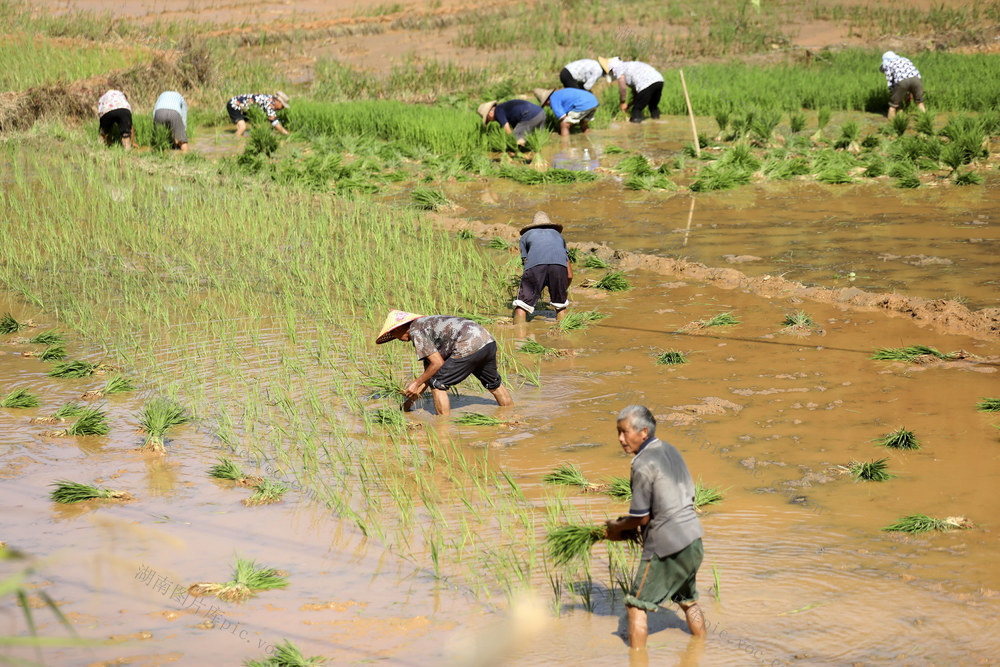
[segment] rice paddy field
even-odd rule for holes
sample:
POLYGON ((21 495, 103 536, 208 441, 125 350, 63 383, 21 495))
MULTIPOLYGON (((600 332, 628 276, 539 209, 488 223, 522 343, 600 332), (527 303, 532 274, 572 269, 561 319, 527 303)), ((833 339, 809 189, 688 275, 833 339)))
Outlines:
POLYGON ((107 14, 101 2, 0 2, 0 543, 0 663, 69 665, 546 664, 837 664, 982 665, 1000 656, 1000 572, 995 565, 1000 474, 999 83, 996 49, 1000 4, 986 3, 749 2, 493 3, 123 2, 107 14), (657 415, 659 437, 679 447, 695 480, 706 549, 697 584, 710 633, 694 640, 675 605, 651 615, 648 650, 629 652, 623 600, 639 557, 634 544, 604 541, 603 522, 627 512, 629 460, 616 441, 615 415, 634 402, 657 415), (664 73, 663 118, 627 124, 611 85, 594 87, 602 105, 589 133, 559 139, 555 118, 520 151, 497 127, 483 129, 474 108, 484 99, 531 98, 532 87, 553 87, 570 59, 614 54, 648 61, 664 73), (472 379, 455 388, 450 419, 436 416, 429 399, 402 413, 402 388, 421 371, 409 344, 372 342, 389 309, 470 316, 492 331, 514 407, 502 408, 472 379), (574 268, 570 313, 560 322, 544 307, 522 328, 509 317, 520 271, 516 231, 539 209, 564 226, 574 268), (905 109, 890 123, 879 54, 890 48, 912 59, 924 77, 928 114, 905 109), (248 137, 236 138, 224 107, 232 94, 279 90, 291 95, 281 138, 255 115, 248 137), (111 86, 127 91, 135 116, 138 151, 107 148, 97 142, 96 98, 111 86), (191 152, 172 151, 150 122, 153 100, 169 88, 188 99, 191 152), (676 69, 683 68, 694 112, 694 133, 676 69))

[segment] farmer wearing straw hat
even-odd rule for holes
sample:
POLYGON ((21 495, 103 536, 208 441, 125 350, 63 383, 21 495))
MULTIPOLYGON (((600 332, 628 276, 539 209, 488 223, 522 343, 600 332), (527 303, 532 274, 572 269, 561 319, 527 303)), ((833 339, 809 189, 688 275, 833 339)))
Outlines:
POLYGON ((515 324, 525 324, 528 314, 534 312, 534 307, 540 297, 543 288, 548 287, 551 304, 557 311, 556 317, 558 322, 564 318, 568 304, 568 288, 574 276, 569 262, 566 243, 561 234, 563 226, 552 222, 545 212, 539 211, 534 214, 532 223, 520 229, 520 252, 524 269, 517 296, 513 303, 514 308, 513 319, 515 324))
POLYGON ((916 103, 921 112, 927 112, 923 100, 924 96, 921 75, 909 59, 899 56, 890 50, 882 54, 882 63, 879 69, 885 74, 890 96, 888 115, 890 121, 895 115, 897 110, 910 98, 916 103))
POLYGON ((549 106, 560 123, 560 134, 564 137, 569 137, 571 125, 579 124, 584 134, 589 133, 589 123, 594 116, 599 105, 598 99, 590 92, 573 88, 566 88, 555 90, 536 88, 534 93, 542 107, 549 106))
POLYGON ((278 91, 274 95, 258 94, 246 94, 234 96, 227 103, 227 110, 231 121, 237 124, 236 136, 242 136, 246 130, 247 126, 245 115, 250 106, 256 105, 263 111, 275 130, 285 135, 289 134, 277 118, 276 112, 286 107, 290 107, 289 98, 284 92, 278 91))
POLYGON ((534 129, 542 127, 545 121, 545 111, 539 106, 524 100, 515 99, 498 105, 496 100, 486 102, 480 105, 477 110, 483 121, 484 127, 493 121, 499 122, 507 134, 513 134, 517 141, 518 146, 525 146, 525 136, 534 129))
POLYGON ((628 89, 632 89, 632 108, 630 121, 634 123, 641 123, 643 119, 643 112, 645 108, 649 107, 651 119, 660 118, 659 103, 662 93, 664 80, 662 74, 648 64, 637 61, 623 61, 617 57, 612 57, 606 63, 602 61, 602 65, 606 65, 612 77, 618 81, 620 102, 620 107, 623 112, 628 110, 628 106, 626 102, 628 89))
POLYGON ((447 390, 473 374, 493 396, 499 406, 511 406, 513 402, 499 375, 496 362, 497 350, 496 342, 484 328, 473 321, 461 317, 440 315, 425 316, 398 310, 391 310, 376 340, 377 345, 394 339, 412 342, 418 357, 424 364, 424 372, 404 388, 406 399, 403 408, 408 411, 416 399, 430 386, 436 411, 440 415, 450 415, 450 403, 447 390))
POLYGON ((638 528, 641 532, 643 551, 630 592, 625 599, 628 618, 629 645, 634 649, 645 649, 648 632, 647 612, 656 611, 661 603, 668 600, 675 602, 684 610, 690 632, 697 637, 706 634, 704 615, 697 603, 696 575, 703 558, 702 536, 704 532, 693 506, 695 486, 683 458, 677 449, 655 437, 656 419, 645 406, 629 405, 620 412, 617 420, 618 440, 624 451, 633 456, 630 481, 632 496, 629 514, 607 522, 607 540, 629 540, 638 528))
POLYGON ((561 71, 559 77, 563 87, 579 89, 590 91, 601 77, 607 75, 607 68, 599 60, 583 59, 574 61, 566 65, 561 71))

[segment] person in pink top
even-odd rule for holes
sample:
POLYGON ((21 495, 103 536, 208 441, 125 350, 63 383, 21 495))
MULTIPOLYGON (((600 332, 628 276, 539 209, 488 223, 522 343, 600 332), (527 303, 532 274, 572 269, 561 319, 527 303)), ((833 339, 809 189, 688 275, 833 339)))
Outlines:
POLYGON ((124 93, 118 90, 109 90, 99 98, 98 105, 99 127, 99 137, 109 146, 120 137, 122 145, 125 150, 130 150, 135 142, 131 108, 129 103, 124 93))

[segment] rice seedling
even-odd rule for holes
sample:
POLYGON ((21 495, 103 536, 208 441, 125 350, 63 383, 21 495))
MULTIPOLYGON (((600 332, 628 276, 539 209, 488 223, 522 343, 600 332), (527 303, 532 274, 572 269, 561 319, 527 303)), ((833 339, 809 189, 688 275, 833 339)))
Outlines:
POLYGON ((913 345, 900 348, 879 348, 875 350, 871 358, 874 360, 889 360, 915 362, 921 362, 926 360, 931 357, 943 360, 949 360, 957 358, 958 353, 945 353, 940 351, 933 347, 921 345, 913 345))
POLYGON ((369 423, 386 427, 399 429, 405 427, 406 421, 404 416, 399 408, 379 408, 377 409, 369 410, 364 413, 365 420, 369 423))
POLYGON ((63 335, 54 330, 47 330, 36 335, 27 341, 32 344, 57 345, 61 345, 65 341, 63 335))
POLYGON ((470 240, 476 238, 472 231, 467 229, 459 230, 456 237, 460 240, 470 240))
POLYGON ((987 412, 1000 412, 1000 398, 991 398, 981 397, 976 407, 978 411, 987 412))
POLYGON ((830 121, 832 113, 829 107, 822 107, 818 109, 817 116, 818 130, 822 131, 830 121))
POLYGON ((921 181, 919 177, 914 171, 909 171, 911 172, 904 173, 897 177, 893 182, 893 186, 902 189, 913 189, 921 186, 921 181))
POLYGON ((108 395, 132 391, 136 388, 129 379, 121 375, 116 374, 107 381, 103 390, 103 394, 108 395))
POLYGON ((630 479, 622 477, 613 477, 608 483, 605 493, 615 499, 620 501, 627 502, 631 500, 632 493, 630 479))
POLYGON ((538 128, 528 133, 525 137, 525 145, 528 151, 536 154, 542 151, 552 140, 553 134, 544 128, 538 128))
POLYGON ((749 172, 753 172, 760 168, 761 162, 754 153, 752 147, 746 143, 736 143, 728 149, 722 154, 717 162, 717 166, 732 166, 749 172))
POLYGON ((273 568, 258 567, 253 560, 241 558, 237 553, 233 568, 231 580, 223 584, 213 583, 196 583, 189 587, 189 594, 196 596, 211 595, 228 602, 243 602, 258 591, 278 589, 288 587, 288 582, 285 574, 273 568))
POLYGON ((955 184, 960 186, 977 185, 981 185, 984 181, 983 176, 972 170, 968 170, 964 171, 956 171, 955 176, 955 184))
POLYGON ((919 534, 932 531, 946 532, 955 529, 966 529, 974 527, 974 524, 964 517, 948 517, 944 519, 937 519, 924 514, 913 514, 902 517, 895 522, 881 529, 886 532, 903 532, 913 534, 919 534))
POLYGON ((933 136, 935 134, 934 123, 935 116, 933 112, 929 112, 918 113, 915 128, 918 133, 929 136, 933 136))
POLYGON ((494 237, 487 245, 488 248, 502 250, 510 250, 516 247, 514 243, 501 237, 494 237))
POLYGON ((806 116, 800 112, 791 112, 789 115, 790 128, 793 133, 797 133, 803 130, 806 125, 806 116))
POLYGON ((594 311, 574 311, 566 315, 558 324, 559 329, 563 331, 571 331, 581 329, 586 327, 593 322, 603 319, 608 315, 594 311))
POLYGON ((547 347, 534 340, 527 340, 518 350, 530 354, 549 355, 558 354, 558 349, 547 347))
POLYGON ((659 365, 675 365, 687 363, 688 361, 687 357, 682 352, 675 350, 671 350, 660 353, 656 358, 655 363, 659 365))
POLYGON ((720 313, 706 320, 699 321, 699 324, 703 327, 731 326, 741 323, 731 312, 723 312, 725 313, 720 313))
POLYGON ((164 439, 168 430, 176 426, 189 422, 190 418, 185 408, 167 398, 156 398, 145 405, 138 416, 139 425, 147 435, 140 449, 160 453, 165 452, 164 439))
POLYGON ((627 157, 617 164, 616 169, 625 173, 637 176, 652 175, 654 171, 647 158, 641 154, 634 154, 627 157))
POLYGON ((449 206, 450 202, 447 198, 444 193, 439 190, 427 187, 417 186, 411 192, 411 201, 419 208, 425 210, 438 211, 449 206))
POLYGON ((631 285, 622 271, 611 271, 604 275, 603 277, 593 284, 593 288, 614 292, 626 291, 631 289, 631 285))
POLYGON ((67 355, 65 348, 61 345, 51 345, 39 354, 39 359, 45 361, 64 359, 67 355))
POLYGON ((771 108, 760 108, 754 116, 750 124, 750 131, 754 138, 755 143, 761 146, 767 146, 771 141, 775 129, 780 122, 781 114, 779 110, 771 108))
POLYGON ((714 593, 714 595, 716 602, 721 602, 721 590, 719 572, 714 562, 713 564, 714 593))
POLYGON ((860 127, 857 122, 851 121, 847 121, 841 127, 841 134, 833 146, 838 149, 850 149, 853 143, 855 149, 859 148, 856 143, 860 132, 860 127))
POLYGON ((86 408, 75 402, 68 402, 63 405, 53 414, 53 418, 59 420, 80 416, 85 412, 86 408))
POLYGON ((847 470, 855 481, 887 481, 895 476, 887 471, 887 458, 879 459, 865 462, 861 461, 853 461, 847 466, 847 470))
POLYGON ((886 173, 886 165, 884 159, 879 155, 873 155, 868 161, 866 168, 863 175, 868 178, 876 178, 886 173))
POLYGON ((590 484, 581 471, 575 464, 561 464, 556 469, 542 477, 542 482, 556 485, 573 486, 583 488, 590 486, 590 484))
POLYGON ((93 374, 97 367, 97 365, 80 360, 61 363, 53 367, 48 374, 50 377, 67 378, 82 378, 93 374))
POLYGON ((208 470, 208 475, 214 478, 229 480, 238 482, 246 479, 246 476, 237 464, 228 458, 219 456, 217 463, 208 470))
POLYGON ((80 414, 76 421, 66 430, 66 434, 70 436, 98 436, 107 435, 110 431, 110 427, 107 421, 107 417, 105 412, 97 408, 85 408, 80 414))
POLYGON ((895 431, 886 434, 874 441, 879 445, 886 448, 906 450, 916 450, 920 449, 920 443, 913 432, 901 427, 895 431))
POLYGON ((762 170, 767 177, 776 180, 787 180, 810 173, 810 167, 808 159, 800 156, 798 157, 773 157, 768 159, 764 164, 762 170))
POLYGON ((573 525, 561 526, 549 531, 546 542, 551 560, 558 566, 564 566, 577 559, 587 559, 593 545, 606 538, 606 525, 600 524, 591 526, 573 525))
POLYGON ((727 107, 719 107, 714 114, 714 118, 717 124, 719 130, 718 135, 721 138, 724 134, 728 126, 731 113, 731 109, 727 107))
POLYGON ((722 501, 724 497, 723 491, 718 487, 710 487, 704 486, 700 478, 695 484, 695 494, 693 504, 696 509, 706 505, 716 504, 722 501))
POLYGON ((10 312, 6 312, 0 319, 0 335, 14 333, 24 328, 24 324, 20 323, 12 316, 10 312))
POLYGON ((585 259, 583 264, 585 268, 602 269, 607 269, 611 266, 606 261, 594 254, 589 254, 585 259))
POLYGON ((876 134, 870 134, 862 140, 860 145, 862 149, 870 150, 878 148, 882 144, 880 137, 876 134))
POLYGON ((64 479, 51 484, 54 488, 50 493, 50 497, 54 502, 62 504, 71 504, 96 499, 128 500, 132 498, 131 494, 121 491, 116 491, 70 481, 64 479))
POLYGON ((626 189, 638 191, 665 190, 673 190, 677 188, 676 184, 664 175, 656 173, 645 175, 631 175, 622 183, 626 189))
POLYGON ((461 425, 486 426, 497 426, 506 424, 506 421, 495 417, 476 412, 461 414, 454 422, 461 425))
POLYGON ((733 188, 750 183, 752 174, 746 170, 733 165, 719 164, 711 164, 703 167, 695 181, 691 183, 690 189, 695 192, 706 192, 733 188))
POLYGON ((257 660, 247 660, 243 662, 244 667, 312 667, 326 663, 326 658, 318 656, 307 657, 289 640, 285 639, 281 644, 275 645, 273 654, 263 659, 257 660))
POLYGON ((511 164, 506 164, 501 166, 497 173, 500 177, 509 179, 525 185, 554 184, 567 184, 579 182, 590 182, 598 179, 598 174, 588 171, 575 171, 564 169, 554 168, 541 171, 530 167, 511 164))
POLYGON ((784 325, 788 327, 811 327, 815 325, 815 323, 811 316, 804 311, 800 310, 797 312, 785 315, 783 322, 784 325))
POLYGON ((854 179, 850 176, 845 168, 839 165, 829 165, 816 173, 815 177, 818 181, 829 184, 849 184, 854 182, 854 179))
POLYGON ((278 148, 280 144, 277 137, 269 125, 257 125, 251 129, 245 150, 246 154, 256 156, 270 157, 278 148))
POLYGON ((22 388, 11 391, 6 397, 0 399, 0 408, 32 408, 40 406, 40 402, 37 396, 22 388))
POLYGON ((263 478, 253 486, 254 492, 251 496, 243 501, 243 505, 250 506, 280 502, 283 496, 290 488, 287 484, 267 478, 263 478))
POLYGON ((623 148, 613 144, 609 144, 605 146, 603 151, 605 155, 621 154, 627 151, 623 148))

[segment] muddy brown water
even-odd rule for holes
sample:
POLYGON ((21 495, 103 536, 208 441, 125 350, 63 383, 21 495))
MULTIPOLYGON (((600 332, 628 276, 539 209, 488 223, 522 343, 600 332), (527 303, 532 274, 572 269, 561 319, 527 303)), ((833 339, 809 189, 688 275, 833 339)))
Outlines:
MULTIPOLYGON (((740 292, 636 272, 633 291, 615 295, 577 287, 571 294, 575 307, 597 309, 611 316, 585 331, 555 336, 543 315, 528 330, 547 345, 574 351, 572 355, 542 362, 542 387, 515 390, 520 427, 509 430, 450 427, 471 453, 488 443, 491 460, 510 469, 531 499, 561 492, 540 483, 541 476, 562 462, 575 462, 589 479, 627 475, 628 462, 615 441, 614 413, 629 401, 652 406, 661 421, 659 435, 680 447, 694 476, 726 490, 726 499, 702 517, 707 552, 698 583, 713 632, 705 645, 691 642, 674 610, 651 616, 650 661, 692 664, 979 664, 999 650, 995 517, 1000 513, 1000 445, 993 418, 973 410, 977 397, 997 394, 997 342, 936 334, 901 320, 820 304, 807 305, 818 326, 806 336, 780 332, 786 306, 740 292), (964 349, 994 362, 916 365, 871 361, 871 349, 916 340, 943 349, 964 349), (878 529, 911 512, 969 516, 976 530, 900 538, 878 529), (897 479, 881 484, 856 484, 835 471, 836 465, 887 455, 897 479), (886 453, 870 440, 900 425, 912 429, 925 444, 918 452, 886 453), (686 324, 724 310, 737 312, 741 325, 696 333, 677 332, 686 324), (691 363, 674 367, 653 365, 653 356, 664 349, 684 350, 691 363), (712 567, 719 572, 721 600, 712 597, 712 567)), ((502 596, 484 601, 459 584, 440 582, 294 491, 279 505, 245 509, 239 502, 248 493, 211 480, 203 474, 219 452, 218 445, 192 425, 178 430, 165 460, 135 453, 137 398, 124 395, 106 401, 115 430, 106 438, 49 438, 27 421, 102 383, 96 379, 57 381, 42 374, 43 364, 15 353, 24 346, 0 345, 0 386, 26 386, 43 396, 42 409, 0 411, 2 540, 45 561, 35 582, 57 601, 82 636, 112 639, 106 647, 45 650, 51 664, 89 664, 124 658, 142 664, 233 664, 289 637, 306 652, 345 662, 383 660, 395 664, 579 663, 620 664, 629 657, 620 635, 623 611, 599 597, 592 613, 578 596, 564 596, 559 617, 551 617, 550 592, 538 581, 540 603, 506 606, 502 596), (242 605, 221 605, 215 628, 204 625, 210 599, 198 611, 170 598, 174 586, 226 576, 233 551, 289 572, 290 587, 262 594, 242 605), (57 508, 46 499, 47 484, 62 477, 100 480, 103 486, 131 490, 137 501, 101 507, 57 508)), ((624 505, 601 497, 569 492, 566 497, 595 520, 625 511, 624 505)), ((465 391, 453 404, 458 411, 492 411, 481 393, 465 391)), ((2 634, 25 631, 15 608, 5 599, 2 634)), ((43 634, 64 632, 44 609, 35 610, 43 634)), ((511 327, 497 324, 493 331, 510 342, 511 327)), ((599 592, 608 582, 598 569, 594 577, 599 592)), ((578 282, 603 272, 583 269, 578 282)), ((247 353, 262 353, 247 339, 247 353)))

